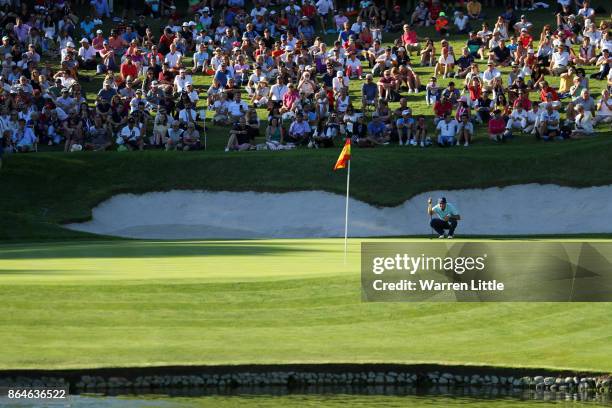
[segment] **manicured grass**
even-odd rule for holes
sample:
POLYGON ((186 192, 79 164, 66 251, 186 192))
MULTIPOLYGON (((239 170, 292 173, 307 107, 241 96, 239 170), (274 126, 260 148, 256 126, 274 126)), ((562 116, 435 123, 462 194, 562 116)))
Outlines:
POLYGON ((360 297, 359 240, 351 240, 349 262, 344 268, 342 258, 342 240, 294 240, 197 242, 113 241, 15 245, 4 245, 0 250, 0 296, 4 313, 0 314, 0 369, 263 363, 384 362, 403 363, 430 362, 460 364, 543 367, 604 371, 612 369, 612 357, 609 351, 612 338, 608 304, 502 303, 492 304, 362 303, 360 297))

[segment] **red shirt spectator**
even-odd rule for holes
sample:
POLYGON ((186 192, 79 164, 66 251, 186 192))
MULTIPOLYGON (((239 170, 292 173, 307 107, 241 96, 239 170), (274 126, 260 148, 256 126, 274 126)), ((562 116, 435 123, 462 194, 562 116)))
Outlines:
POLYGON ((531 108, 531 102, 527 96, 523 95, 516 99, 513 104, 513 108, 517 108, 518 106, 522 106, 525 111, 529 111, 531 108))
POLYGON ((175 35, 168 28, 160 38, 159 43, 159 47, 160 51, 163 50, 169 50, 170 46, 173 42, 175 38, 175 35))
POLYGON ((558 95, 555 89, 554 89, 547 84, 541 88, 540 95, 541 101, 546 102, 551 102, 558 101, 559 99, 558 95))
POLYGON ((416 44, 418 43, 416 32, 414 30, 410 29, 409 31, 403 33, 401 38, 404 46, 416 44))
POLYGON ((519 41, 523 47, 528 49, 531 45, 533 41, 533 40, 532 36, 528 33, 526 32, 522 32, 519 38, 519 41))
POLYGON ((497 115, 490 119, 488 123, 488 127, 489 133, 495 135, 504 133, 506 124, 505 123, 504 118, 499 115, 497 115))
POLYGON ((452 104, 449 100, 445 98, 441 98, 434 103, 434 107, 433 107, 435 115, 438 117, 442 118, 447 113, 452 114, 452 104))
POLYGON ((302 12, 303 16, 310 18, 314 17, 316 15, 317 11, 315 7, 312 3, 308 4, 307 4, 302 7, 302 12))
POLYGON ((119 36, 114 35, 109 37, 108 42, 110 46, 113 50, 120 50, 127 47, 128 43, 119 36))
POLYGON ((124 82, 127 78, 129 76, 133 79, 137 78, 138 76, 138 67, 137 65, 133 63, 131 57, 128 57, 125 62, 121 64, 120 71, 121 77, 124 82))

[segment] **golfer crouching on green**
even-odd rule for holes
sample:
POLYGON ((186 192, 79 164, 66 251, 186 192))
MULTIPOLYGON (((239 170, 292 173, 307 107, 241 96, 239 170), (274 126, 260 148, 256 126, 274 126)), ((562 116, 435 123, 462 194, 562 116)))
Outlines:
POLYGON ((430 225, 438 234, 440 239, 446 238, 451 239, 454 237, 454 232, 461 217, 456 207, 452 204, 447 202, 446 197, 442 197, 438 200, 438 204, 432 207, 432 198, 428 198, 428 213, 431 219, 430 225), (445 230, 448 230, 448 235, 445 234, 445 230), (433 218, 434 213, 438 218, 433 218))

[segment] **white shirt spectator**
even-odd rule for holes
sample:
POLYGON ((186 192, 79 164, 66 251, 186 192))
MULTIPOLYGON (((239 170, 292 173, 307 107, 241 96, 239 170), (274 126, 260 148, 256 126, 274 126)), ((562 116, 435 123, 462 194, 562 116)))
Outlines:
POLYGON ((452 119, 448 122, 441 120, 439 121, 436 128, 440 131, 440 136, 443 138, 448 138, 453 137, 457 134, 458 126, 456 119, 452 119))
POLYGON ((319 15, 326 15, 330 12, 329 11, 333 9, 333 4, 331 0, 318 0, 316 3, 317 11, 319 15))
POLYGON ((186 123, 193 122, 195 122, 197 118, 197 113, 194 109, 190 109, 184 108, 179 113, 179 121, 186 123))
POLYGON ((505 127, 508 129, 517 128, 525 128, 527 124, 527 120, 528 112, 523 109, 514 108, 505 127))
POLYGON ((464 15, 457 15, 454 20, 454 25, 460 30, 465 30, 467 25, 468 25, 469 19, 468 15, 462 14, 464 15))
POLYGON ((254 8, 253 8, 250 14, 253 19, 254 19, 258 16, 265 16, 267 13, 268 12, 266 8, 265 7, 261 7, 257 8, 258 7, 254 8))
POLYGON ((356 22, 352 24, 351 29, 355 34, 360 34, 363 29, 365 24, 362 22, 357 22, 356 20, 356 22))
POLYGON ((612 53, 612 39, 609 39, 607 40, 603 38, 600 41, 599 47, 602 52, 605 48, 606 49, 612 53))
POLYGON ((87 48, 83 47, 80 47, 78 51, 78 56, 81 57, 84 61, 88 61, 94 59, 97 53, 96 49, 94 49, 91 45, 87 48))
POLYGON ((335 76, 332 80, 332 88, 335 92, 339 92, 340 90, 341 89, 346 87, 347 89, 349 86, 349 79, 347 76, 339 77, 335 76))
POLYGON ((248 108, 248 106, 246 102, 242 100, 238 102, 234 100, 228 103, 228 110, 231 116, 242 116, 247 112, 248 108))
POLYGON ((589 7, 587 8, 582 8, 578 10, 577 14, 585 19, 590 19, 595 13, 594 9, 589 7))
POLYGON ((24 127, 23 129, 16 129, 13 134, 12 139, 14 143, 18 146, 33 146, 36 141, 36 137, 32 129, 28 127, 24 127))
POLYGON ((199 100, 199 96, 198 92, 194 89, 192 91, 187 94, 191 102, 195 105, 198 100, 199 100))
POLYGON ((269 96, 272 101, 282 101, 284 95, 288 92, 288 88, 286 85, 282 84, 275 84, 271 86, 269 96))
POLYGON ((590 111, 585 110, 582 114, 578 114, 575 119, 576 130, 580 131, 584 133, 594 133, 593 124, 593 119, 592 115, 590 111))
POLYGON ((177 92, 183 92, 188 84, 192 84, 192 80, 191 76, 185 75, 186 76, 182 78, 180 74, 175 77, 174 82, 177 92))
POLYGON ((547 127, 550 131, 551 130, 559 129, 559 123, 560 115, 558 111, 556 110, 551 111, 550 113, 546 110, 542 110, 541 116, 540 120, 543 121, 552 122, 556 121, 557 125, 548 124, 547 127))
POLYGON ((561 52, 557 51, 555 52, 554 52, 552 56, 553 68, 565 67, 569 64, 570 54, 566 51, 561 52))
POLYGON ((491 69, 493 70, 487 69, 483 72, 481 77, 485 86, 490 86, 495 78, 497 78, 501 76, 501 72, 496 68, 491 69))
POLYGON ((118 138, 117 143, 119 144, 123 144, 124 142, 123 138, 127 138, 128 140, 132 141, 136 140, 140 138, 140 130, 137 125, 130 129, 129 126, 125 126, 121 131, 120 136, 121 134, 121 138, 118 138))
POLYGON ((177 67, 179 61, 182 56, 182 54, 178 51, 173 52, 175 53, 169 52, 165 57, 165 61, 171 69, 177 67))

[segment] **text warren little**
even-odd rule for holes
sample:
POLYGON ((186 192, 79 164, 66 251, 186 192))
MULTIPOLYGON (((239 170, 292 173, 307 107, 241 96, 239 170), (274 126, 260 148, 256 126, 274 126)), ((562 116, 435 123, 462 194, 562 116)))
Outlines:
POLYGON ((504 283, 496 280, 472 280, 468 282, 440 282, 433 280, 419 280, 415 281, 409 280, 401 280, 393 282, 386 282, 382 280, 373 280, 373 286, 374 290, 379 291, 452 291, 504 291, 504 283))

